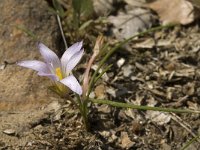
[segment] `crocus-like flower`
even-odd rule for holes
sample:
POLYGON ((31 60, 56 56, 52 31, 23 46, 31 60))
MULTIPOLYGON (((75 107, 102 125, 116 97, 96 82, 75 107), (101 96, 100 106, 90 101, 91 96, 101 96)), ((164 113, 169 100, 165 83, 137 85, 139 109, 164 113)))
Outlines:
POLYGON ((43 44, 41 43, 38 45, 40 52, 44 59, 44 62, 36 60, 33 60, 21 61, 17 63, 18 65, 38 71, 38 75, 41 76, 46 76, 56 82, 60 82, 65 85, 69 88, 76 93, 80 95, 82 94, 82 90, 81 86, 77 80, 73 75, 71 71, 75 67, 82 57, 83 55, 84 49, 80 49, 82 48, 82 42, 78 42, 69 47, 64 53, 60 60, 57 55, 51 50, 43 44))

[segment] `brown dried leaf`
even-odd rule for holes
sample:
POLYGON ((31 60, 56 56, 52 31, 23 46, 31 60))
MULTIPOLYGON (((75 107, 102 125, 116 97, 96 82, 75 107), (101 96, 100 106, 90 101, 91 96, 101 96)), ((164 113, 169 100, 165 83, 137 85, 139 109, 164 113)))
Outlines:
POLYGON ((121 132, 121 147, 124 148, 128 149, 132 147, 134 144, 135 143, 131 141, 127 133, 128 132, 121 132))
POLYGON ((142 41, 138 41, 134 46, 134 48, 150 48, 150 49, 154 47, 155 45, 155 40, 153 38, 150 38, 146 39, 142 41))
POLYGON ((194 94, 195 92, 195 83, 191 82, 187 83, 185 86, 184 84, 182 91, 183 89, 183 93, 190 96, 194 94))
POLYGON ((99 113, 100 112, 107 114, 111 113, 111 107, 109 105, 105 105, 103 104, 97 107, 99 113))
POLYGON ((117 138, 116 134, 115 136, 116 132, 112 130, 110 131, 100 131, 99 134, 105 138, 108 139, 109 142, 112 142, 116 140, 117 138))
POLYGON ((188 104, 189 109, 195 110, 199 110, 199 108, 198 104, 190 101, 187 101, 187 106, 188 104))
POLYGON ((194 7, 191 2, 190 2, 186 0, 175 0, 171 1, 167 0, 158 0, 156 1, 151 3, 147 5, 147 6, 155 11, 156 11, 160 18, 163 24, 181 24, 185 25, 190 23, 194 21, 195 17, 194 12, 194 7))
POLYGON ((102 84, 100 85, 98 85, 95 89, 95 91, 94 91, 97 98, 99 99, 103 99, 107 96, 105 95, 106 87, 102 84))
POLYGON ((148 38, 146 39, 138 39, 134 45, 132 46, 135 48, 142 48, 151 49, 156 46, 157 47, 164 47, 171 46, 172 44, 172 42, 167 39, 168 40, 162 39, 160 39, 157 41, 156 42, 154 38, 148 38))

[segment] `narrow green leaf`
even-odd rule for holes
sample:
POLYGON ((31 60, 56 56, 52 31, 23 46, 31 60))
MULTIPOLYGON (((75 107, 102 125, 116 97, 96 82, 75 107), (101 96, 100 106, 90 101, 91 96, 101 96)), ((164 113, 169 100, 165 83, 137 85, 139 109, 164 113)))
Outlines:
POLYGON ((193 138, 189 141, 187 142, 185 146, 180 149, 183 150, 184 150, 189 147, 192 143, 196 141, 200 138, 200 133, 199 135, 193 138))
POLYGON ((72 0, 72 6, 75 12, 75 13, 80 14, 81 13, 82 1, 83 0, 72 0))
POLYGON ((83 30, 89 26, 92 22, 95 22, 93 20, 89 20, 85 22, 80 26, 79 31, 83 30))
POLYGON ((144 106, 136 105, 128 103, 117 102, 109 100, 94 99, 90 99, 88 100, 94 103, 105 104, 110 105, 116 107, 124 108, 128 108, 142 110, 147 110, 160 111, 167 112, 182 113, 200 113, 200 111, 191 110, 187 109, 182 109, 166 108, 158 107, 144 106))
POLYGON ((60 1, 55 0, 51 1, 53 2, 53 6, 56 10, 56 11, 59 15, 60 17, 64 17, 65 12, 62 6, 59 2, 60 1))
POLYGON ((82 14, 87 17, 91 15, 93 11, 93 4, 92 0, 82 0, 82 4, 81 11, 82 14))

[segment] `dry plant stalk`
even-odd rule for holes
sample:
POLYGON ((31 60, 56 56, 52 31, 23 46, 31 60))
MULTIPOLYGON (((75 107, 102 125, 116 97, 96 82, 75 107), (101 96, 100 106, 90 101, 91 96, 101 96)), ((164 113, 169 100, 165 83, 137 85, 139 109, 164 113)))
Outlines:
POLYGON ((89 77, 90 79, 89 74, 90 70, 92 65, 94 61, 98 55, 100 51, 100 50, 102 47, 102 45, 104 41, 104 37, 101 35, 99 36, 98 36, 93 50, 93 54, 90 59, 87 65, 87 66, 84 76, 82 90, 83 88, 83 96, 86 96, 89 84, 89 77))

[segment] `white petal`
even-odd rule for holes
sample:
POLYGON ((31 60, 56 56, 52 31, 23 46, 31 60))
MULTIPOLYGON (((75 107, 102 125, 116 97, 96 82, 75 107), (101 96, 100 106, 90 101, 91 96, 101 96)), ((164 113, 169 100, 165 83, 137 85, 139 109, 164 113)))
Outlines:
POLYGON ((78 42, 74 44, 65 51, 61 59, 61 64, 62 62, 63 67, 66 66, 71 57, 76 53, 79 52, 82 47, 83 42, 81 41, 82 42, 78 42))
POLYGON ((67 72, 69 72, 75 67, 82 57, 83 55, 84 50, 82 48, 82 50, 76 53, 72 56, 67 64, 66 69, 67 72))
POLYGON ((82 88, 78 81, 77 80, 73 75, 71 75, 65 78, 60 81, 62 83, 68 87, 74 92, 80 95, 82 94, 82 88))
POLYGON ((39 72, 50 73, 50 71, 47 65, 43 62, 35 60, 26 60, 28 61, 23 61, 17 62, 17 65, 28 68, 32 69, 39 72))
POLYGON ((51 66, 54 70, 59 67, 61 66, 60 61, 57 55, 51 50, 43 44, 41 43, 38 44, 38 45, 40 52, 47 64, 51 66))

